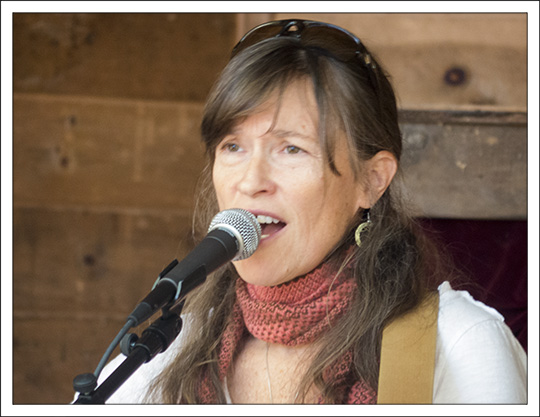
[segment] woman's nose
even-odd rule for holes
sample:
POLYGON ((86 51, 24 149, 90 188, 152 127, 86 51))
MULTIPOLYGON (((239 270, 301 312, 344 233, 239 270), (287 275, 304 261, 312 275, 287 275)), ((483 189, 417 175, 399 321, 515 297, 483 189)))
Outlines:
POLYGON ((251 156, 244 167, 240 167, 241 171, 241 175, 237 187, 240 192, 246 195, 255 196, 263 194, 270 194, 275 191, 276 185, 272 177, 271 165, 267 158, 264 154, 258 153, 251 156))

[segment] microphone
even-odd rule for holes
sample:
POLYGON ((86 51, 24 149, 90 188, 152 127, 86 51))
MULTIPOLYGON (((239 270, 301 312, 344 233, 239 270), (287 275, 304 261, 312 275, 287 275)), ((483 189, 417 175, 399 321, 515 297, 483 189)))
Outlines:
POLYGON ((252 255, 258 247, 261 236, 261 228, 255 216, 247 210, 236 208, 219 212, 212 220, 205 238, 180 262, 174 260, 159 276, 152 290, 136 307, 128 318, 136 326, 149 318, 160 308, 182 297, 206 280, 207 275, 228 262, 245 259, 252 255))

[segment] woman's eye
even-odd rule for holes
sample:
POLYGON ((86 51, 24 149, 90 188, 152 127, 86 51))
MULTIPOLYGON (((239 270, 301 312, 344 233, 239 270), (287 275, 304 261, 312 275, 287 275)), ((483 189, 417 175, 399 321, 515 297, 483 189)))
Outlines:
POLYGON ((227 143, 222 146, 223 151, 224 150, 230 152, 237 152, 240 150, 240 146, 234 143, 227 143))
POLYGON ((293 145, 290 145, 285 148, 285 152, 288 154, 297 154, 303 151, 302 150, 302 149, 298 147, 293 145))

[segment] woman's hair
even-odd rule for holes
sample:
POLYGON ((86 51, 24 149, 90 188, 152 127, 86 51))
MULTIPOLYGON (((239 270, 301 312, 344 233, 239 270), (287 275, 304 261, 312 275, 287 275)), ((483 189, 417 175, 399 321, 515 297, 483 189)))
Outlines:
MULTIPOLYGON (((306 46, 289 37, 277 37, 260 42, 236 55, 228 64, 209 96, 202 120, 202 136, 208 159, 198 196, 195 228, 201 237, 218 209, 211 179, 211 173, 217 145, 235 124, 251 114, 274 94, 281 95, 286 87, 296 80, 309 80, 314 92, 319 114, 319 137, 327 162, 335 175, 340 175, 334 164, 335 141, 343 131, 347 139, 351 164, 356 175, 361 177, 363 163, 382 150, 390 151, 399 162, 402 149, 402 140, 398 123, 396 99, 391 85, 381 65, 371 55, 372 66, 365 65, 362 57, 344 63, 318 48, 306 46)), ((361 211, 327 260, 342 259, 345 249, 353 247, 354 276, 358 290, 347 313, 317 343, 317 352, 303 380, 300 401, 314 382, 322 394, 326 404, 340 401, 334 386, 323 381, 324 370, 346 351, 352 349, 354 360, 353 371, 357 380, 362 379, 376 389, 382 328, 394 318, 412 309, 442 280, 438 271, 439 261, 430 245, 403 206, 394 183, 370 209, 372 225, 359 247, 354 244, 354 229, 361 219, 361 211)), ((185 334, 181 353, 153 384, 154 401, 198 403, 197 387, 204 369, 215 385, 219 401, 224 402, 225 396, 218 375, 218 351, 221 337, 236 299, 235 282, 238 276, 231 264, 208 277, 207 283, 189 295, 184 311, 189 317, 189 327, 194 330, 185 334)))

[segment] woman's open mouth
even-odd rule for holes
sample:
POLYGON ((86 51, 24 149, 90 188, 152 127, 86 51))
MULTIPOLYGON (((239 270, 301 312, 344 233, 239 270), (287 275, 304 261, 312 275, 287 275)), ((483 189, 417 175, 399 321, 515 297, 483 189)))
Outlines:
POLYGON ((261 215, 257 215, 257 219, 261 227, 261 239, 267 238, 276 233, 282 229, 286 226, 286 224, 275 218, 269 216, 261 215))

